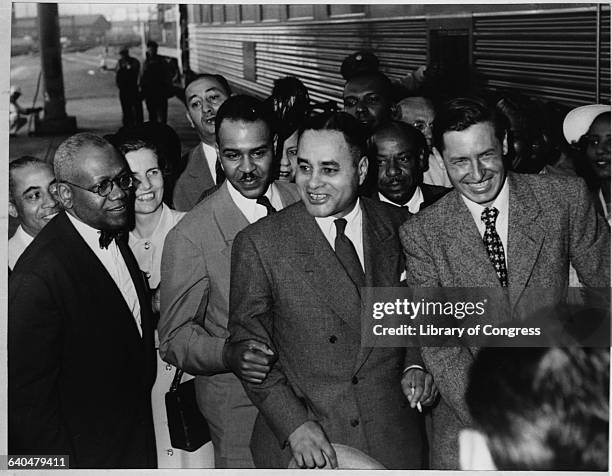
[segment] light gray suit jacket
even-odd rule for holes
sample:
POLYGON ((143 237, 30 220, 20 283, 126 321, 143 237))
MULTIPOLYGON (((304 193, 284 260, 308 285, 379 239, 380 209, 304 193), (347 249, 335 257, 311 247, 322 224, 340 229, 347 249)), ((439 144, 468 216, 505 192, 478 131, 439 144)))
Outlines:
MULTIPOLYGON (((226 429, 231 426, 249 434, 251 428, 244 428, 245 422, 237 421, 232 409, 237 406, 251 405, 238 379, 225 368, 222 359, 222 350, 229 333, 227 329, 229 306, 231 246, 237 233, 249 225, 246 218, 234 203, 225 182, 218 190, 196 205, 169 233, 165 242, 161 266, 161 313, 159 325, 160 353, 164 360, 196 376, 196 391, 201 409, 211 425, 221 425, 226 429)), ((298 194, 294 184, 278 182, 276 186, 284 207, 298 200, 298 194)))
MULTIPOLYGON (((306 421, 317 421, 323 428, 330 442, 352 446, 364 452, 389 468, 421 468, 423 437, 419 426, 420 415, 410 407, 401 390, 400 379, 405 365, 420 363, 418 348, 361 348, 360 296, 314 219, 301 202, 250 226, 236 236, 232 253, 232 274, 230 304, 230 329, 233 341, 255 338, 269 344, 278 355, 278 360, 262 384, 254 385, 243 382, 250 398, 260 410, 250 442, 256 467, 286 468, 291 455, 284 444, 291 433, 306 421)), ((399 286, 404 261, 396 229, 408 216, 407 210, 361 197, 362 206, 366 286, 399 286)))
MULTIPOLYGON (((568 271, 570 261, 586 286, 607 287, 610 281, 610 229, 604 219, 596 213, 592 200, 583 181, 577 178, 547 175, 522 175, 509 173, 508 178, 510 188, 507 250, 506 255, 509 282, 508 297, 513 311, 521 313, 527 288, 555 288, 542 305, 551 304, 562 296, 568 285, 568 271)), ((400 234, 406 258, 407 286, 482 287, 500 287, 499 282, 473 218, 456 188, 433 205, 414 216, 401 227, 400 234)), ((441 401, 433 411, 433 442, 431 450, 432 469, 458 469, 457 432, 471 421, 464 398, 467 381, 467 373, 476 349, 456 348, 422 348, 422 355, 428 371, 432 373, 440 391, 441 401)))
POLYGON ((215 183, 214 178, 211 173, 201 144, 201 142, 189 152, 187 158, 187 164, 185 169, 179 177, 176 182, 173 194, 173 205, 176 210, 181 211, 189 211, 196 205, 204 192, 214 187, 215 183))

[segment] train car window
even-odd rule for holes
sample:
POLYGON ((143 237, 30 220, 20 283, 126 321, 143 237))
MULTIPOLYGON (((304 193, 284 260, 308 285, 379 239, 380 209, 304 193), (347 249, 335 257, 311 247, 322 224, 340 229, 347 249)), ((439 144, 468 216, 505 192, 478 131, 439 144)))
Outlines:
POLYGON ((224 5, 213 5, 212 8, 212 15, 213 23, 220 23, 224 22, 224 5))
POLYGON ((200 5, 200 10, 202 18, 202 22, 205 23, 211 23, 212 21, 212 15, 211 6, 209 5, 200 5))
POLYGON ((348 16, 365 15, 365 5, 334 4, 328 4, 328 14, 330 17, 341 16, 348 16))
POLYGON ((260 6, 253 4, 246 4, 244 5, 240 5, 240 18, 241 22, 246 23, 251 22, 255 22, 259 21, 259 14, 260 6))
POLYGON ((285 8, 283 5, 273 4, 261 4, 262 21, 280 21, 282 18, 282 9, 285 8))
POLYGON ((288 5, 288 16, 290 20, 295 20, 314 19, 314 5, 288 5))
POLYGON ((236 23, 238 18, 238 6, 233 4, 229 4, 231 5, 225 5, 225 22, 228 23, 236 23))

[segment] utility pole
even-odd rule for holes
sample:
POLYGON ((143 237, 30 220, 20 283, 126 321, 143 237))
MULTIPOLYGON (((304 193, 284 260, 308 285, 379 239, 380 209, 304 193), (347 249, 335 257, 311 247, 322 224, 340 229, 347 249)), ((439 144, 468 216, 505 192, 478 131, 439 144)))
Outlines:
POLYGON ((45 88, 44 99, 44 116, 37 128, 36 132, 41 134, 50 133, 68 133, 76 131, 76 117, 66 115, 61 52, 59 18, 57 3, 39 3, 37 6, 38 10, 41 63, 45 88))

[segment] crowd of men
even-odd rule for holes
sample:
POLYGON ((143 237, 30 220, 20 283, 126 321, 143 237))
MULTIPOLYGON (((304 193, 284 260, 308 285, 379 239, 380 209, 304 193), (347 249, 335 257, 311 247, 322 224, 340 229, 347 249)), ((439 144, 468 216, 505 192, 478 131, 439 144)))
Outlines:
POLYGON ((518 174, 510 159, 518 155, 508 116, 481 97, 454 97, 444 102, 418 95, 399 98, 392 93, 396 87, 362 51, 344 61, 344 110, 279 116, 285 96, 265 101, 233 93, 226 79, 217 74, 195 75, 184 90, 186 116, 201 142, 181 159, 170 157, 158 134, 132 128, 104 138, 87 133, 76 134, 59 145, 51 165, 29 156, 10 163, 10 213, 22 224, 9 243, 9 454, 69 455, 72 468, 154 468, 161 465, 160 442, 164 429, 151 391, 165 364, 156 361, 156 347, 163 361, 195 377, 197 403, 210 428, 216 468, 359 467, 398 469, 459 469, 524 469, 606 470, 607 464, 609 357, 608 349, 477 349, 469 347, 362 347, 361 296, 367 287, 478 287, 503 289, 512 308, 521 308, 525 288, 548 288, 559 303, 570 284, 608 289, 610 282, 610 106, 596 105, 568 116, 567 130, 589 175, 555 173, 552 163, 545 173, 518 174), (183 160, 177 176, 168 173, 170 160, 183 160), (172 181, 173 193, 163 204, 164 180, 172 181), (560 438, 567 425, 582 437, 560 438), (580 412, 567 407, 583 400, 580 412), (587 457, 583 447, 594 441, 587 457))

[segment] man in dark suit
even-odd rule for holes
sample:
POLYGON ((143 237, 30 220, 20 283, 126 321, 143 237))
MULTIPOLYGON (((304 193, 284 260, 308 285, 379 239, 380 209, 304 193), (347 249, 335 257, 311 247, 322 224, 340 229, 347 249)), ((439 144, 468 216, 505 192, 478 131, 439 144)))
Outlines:
POLYGON ((429 152, 425 136, 414 127, 403 122, 391 121, 375 130, 369 140, 370 148, 370 159, 376 166, 372 170, 377 172, 377 191, 373 196, 381 201, 390 203, 394 205, 407 207, 410 212, 414 214, 432 204, 451 189, 433 185, 423 184, 423 174, 428 168, 428 158, 429 152))
POLYGON ((149 293, 144 278, 124 238, 111 241, 112 235, 126 226, 132 202, 133 179, 125 159, 104 139, 89 133, 79 133, 60 144, 53 161, 57 183, 56 194, 64 210, 43 229, 24 253, 13 271, 9 285, 8 344, 9 454, 68 455, 70 468, 156 468, 156 460, 150 393, 155 377, 155 358, 149 293))
POLYGON ((233 245, 229 321, 232 344, 251 338, 266 343, 278 356, 278 360, 261 383, 244 382, 247 393, 260 412, 250 441, 256 467, 286 468, 292 457, 300 467, 335 467, 337 462, 331 443, 347 445, 360 450, 389 468, 421 468, 423 443, 420 427, 420 416, 414 408, 418 401, 428 405, 436 395, 430 376, 417 365, 420 361, 417 348, 361 348, 360 289, 365 286, 399 286, 404 264, 396 229, 409 216, 406 210, 359 197, 356 191, 365 178, 368 166, 364 130, 357 121, 344 112, 314 118, 305 124, 299 143, 296 183, 302 201, 245 229, 237 235, 233 245), (412 398, 408 402, 402 390, 412 398))
MULTIPOLYGON (((415 287, 499 287, 504 288, 510 311, 518 318, 526 311, 536 311, 533 300, 526 299, 528 288, 547 288, 551 290, 540 294, 537 305, 553 305, 563 297, 568 287, 568 267, 571 262, 585 286, 610 287, 610 230, 603 218, 597 214, 584 182, 577 178, 546 175, 519 175, 506 170, 504 159, 508 149, 506 132, 497 113, 480 100, 459 98, 444 105, 434 121, 434 144, 442 155, 447 172, 455 188, 435 204, 415 216, 401 227, 400 234, 406 257, 407 285, 415 287)), ((433 374, 442 399, 433 411, 432 469, 458 469, 457 433, 471 422, 465 402, 467 372, 474 359, 475 350, 463 347, 422 348, 426 369, 433 374)))
POLYGON ((173 195, 173 204, 176 209, 182 211, 190 211, 199 201, 204 193, 222 183, 225 177, 220 167, 216 150, 215 119, 220 106, 232 95, 231 89, 226 79, 222 75, 202 74, 195 77, 185 88, 185 95, 186 117, 192 127, 196 130, 201 142, 195 147, 183 158, 187 163, 185 169, 177 180, 173 195))
POLYGON ((215 452, 215 468, 246 468, 254 467, 248 445, 257 411, 246 395, 238 379, 228 368, 228 361, 240 362, 246 353, 246 359, 259 355, 265 368, 272 354, 264 344, 246 341, 234 346, 226 346, 230 285, 230 254, 234 236, 241 230, 274 210, 279 210, 299 199, 295 185, 281 182, 271 183, 271 171, 273 159, 273 140, 271 123, 261 102, 249 96, 233 96, 222 105, 216 116, 219 157, 227 179, 216 191, 194 207, 167 236, 162 257, 160 340, 160 353, 165 360, 196 376, 196 392, 200 409, 208 421, 215 452))

